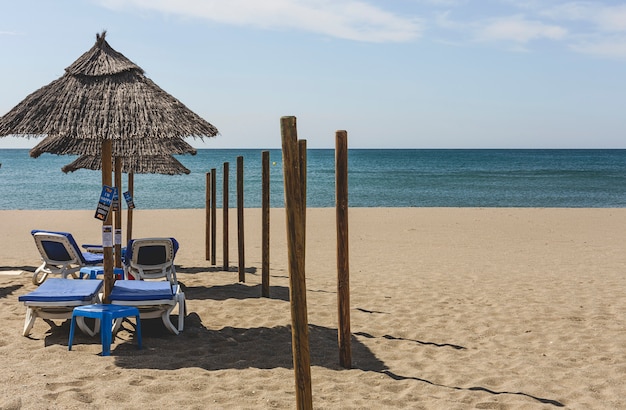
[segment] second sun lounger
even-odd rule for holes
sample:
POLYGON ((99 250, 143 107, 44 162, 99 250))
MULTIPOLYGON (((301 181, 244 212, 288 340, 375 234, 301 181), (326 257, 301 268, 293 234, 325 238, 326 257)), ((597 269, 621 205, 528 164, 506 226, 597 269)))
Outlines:
MULTIPOLYGON (((35 290, 27 294, 18 297, 19 301, 24 303, 27 309, 23 335, 28 336, 35 322, 36 318, 51 319, 71 319, 74 307, 84 305, 94 304, 99 302, 99 293, 103 285, 103 280, 76 280, 56 278, 51 278, 42 284, 35 290)), ((89 329, 83 320, 77 322, 81 330, 92 337, 98 331, 89 329)))

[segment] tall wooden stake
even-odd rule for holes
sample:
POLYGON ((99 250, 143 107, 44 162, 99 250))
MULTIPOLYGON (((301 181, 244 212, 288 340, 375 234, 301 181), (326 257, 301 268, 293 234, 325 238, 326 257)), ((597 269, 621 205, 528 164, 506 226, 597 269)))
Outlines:
POLYGON ((205 260, 209 261, 211 255, 210 248, 211 240, 210 236, 211 228, 211 173, 206 171, 205 194, 205 260))
POLYGON ((216 182, 216 170, 214 167, 211 171, 211 227, 211 265, 216 265, 216 193, 217 189, 216 182))
POLYGON ((224 171, 223 180, 223 205, 222 209, 223 215, 223 270, 228 272, 229 268, 229 214, 228 216, 229 208, 229 163, 225 162, 223 165, 223 173, 224 171))
POLYGON ((244 183, 243 179, 244 175, 243 163, 243 156, 237 156, 237 205, 238 237, 238 268, 239 282, 245 282, 245 252, 244 229, 244 183))
POLYGON ((338 306, 338 340, 340 365, 345 368, 351 368, 351 344, 349 267, 348 226, 348 166, 347 131, 336 131, 336 149, 335 153, 336 171, 336 213, 337 235, 337 269, 338 275, 337 284, 338 306))
POLYGON ((270 151, 262 151, 262 297, 270 297, 270 151))
POLYGON ((302 175, 297 138, 296 117, 281 117, 281 135, 282 139, 285 204, 287 234, 291 313, 292 319, 292 345, 297 409, 312 409, 312 396, 306 295, 305 260, 304 247, 306 230, 304 225, 306 209, 302 200, 301 181, 302 175))
MULTIPOLYGON (((104 303, 109 303, 109 297, 114 283, 113 270, 113 245, 112 212, 109 212, 106 219, 103 221, 102 230, 103 257, 104 283, 104 303)), ((102 184, 108 186, 112 186, 112 145, 111 140, 105 139, 102 143, 101 155, 102 165, 102 184)))
POLYGON ((300 167, 300 177, 301 201, 303 212, 302 219, 302 224, 305 230, 304 241, 302 245, 302 256, 305 260, 306 248, 306 218, 307 196, 307 177, 306 173, 307 169, 307 144, 306 140, 298 140, 298 155, 300 167))

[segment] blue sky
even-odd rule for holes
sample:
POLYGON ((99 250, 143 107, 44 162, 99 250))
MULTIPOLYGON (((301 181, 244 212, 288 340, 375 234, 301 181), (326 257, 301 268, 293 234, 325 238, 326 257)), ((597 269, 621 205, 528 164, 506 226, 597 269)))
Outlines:
MULTIPOLYGON (((296 115, 299 138, 306 139, 309 148, 333 148, 335 130, 347 130, 351 148, 626 148, 626 1, 498 0, 228 0, 38 0, 2 1, 0 8, 0 116, 9 111, 27 95, 63 75, 65 68, 95 44, 95 34, 106 28, 108 44, 142 67, 153 81, 217 127, 221 133, 216 139, 188 141, 197 148, 280 148, 280 116, 296 115)), ((38 140, 0 138, 0 148, 33 146, 38 140)))

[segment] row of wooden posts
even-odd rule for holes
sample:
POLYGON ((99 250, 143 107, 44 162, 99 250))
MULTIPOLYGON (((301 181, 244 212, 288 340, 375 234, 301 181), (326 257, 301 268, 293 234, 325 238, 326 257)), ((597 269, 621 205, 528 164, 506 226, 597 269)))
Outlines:
MULTIPOLYGON (((307 185, 306 164, 307 159, 306 140, 297 140, 296 117, 281 117, 281 128, 286 221, 292 326, 292 346, 297 409, 312 409, 312 399, 306 292, 305 259, 306 239, 306 189, 307 185)), ((347 131, 337 131, 335 153, 337 247, 337 289, 339 362, 342 367, 351 369, 351 346, 348 237, 348 200, 347 131)), ((270 297, 269 273, 270 261, 270 162, 269 151, 262 151, 262 297, 270 297)), ((217 168, 212 168, 206 175, 206 259, 216 266, 216 247, 217 231, 216 216, 217 168)), ((243 156, 238 156, 237 161, 237 225, 239 282, 245 282, 243 156)), ((223 246, 223 269, 229 271, 229 213, 229 162, 224 162, 223 167, 223 202, 222 206, 223 246)))
MULTIPOLYGON (((270 184, 269 151, 262 151, 262 288, 262 297, 270 297, 269 279, 270 239, 269 231, 270 227, 270 184)), ((205 201, 206 239, 205 257, 214 267, 216 264, 217 246, 217 168, 212 168, 210 172, 206 172, 206 197, 205 201)), ((239 282, 245 282, 245 251, 244 228, 244 156, 237 156, 236 188, 237 208, 238 269, 239 282)), ((223 233, 222 240, 223 250, 223 270, 230 271, 229 245, 229 162, 223 162, 223 169, 222 221, 223 233)))

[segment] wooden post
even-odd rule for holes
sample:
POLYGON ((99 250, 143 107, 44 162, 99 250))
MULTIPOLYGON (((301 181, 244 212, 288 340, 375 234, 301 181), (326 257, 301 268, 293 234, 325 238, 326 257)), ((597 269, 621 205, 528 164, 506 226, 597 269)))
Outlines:
MULTIPOLYGON (((133 213, 133 208, 128 206, 127 211, 127 226, 126 245, 132 238, 133 213)), ((132 198, 134 195, 134 174, 129 172, 128 177, 128 191, 132 198)))
MULTIPOLYGON (((303 219, 302 224, 306 230, 306 224, 307 184, 307 177, 306 173, 307 167, 307 145, 306 140, 298 140, 298 152, 300 167, 300 181, 303 213, 302 217, 303 219)), ((305 259, 306 249, 306 232, 305 230, 304 241, 302 245, 303 259, 305 259)))
POLYGON ((262 151, 262 297, 270 297, 270 155, 269 151, 262 151))
POLYGON ((211 224, 211 173, 206 171, 205 196, 205 259, 209 262, 211 253, 210 250, 211 238, 210 240, 211 224))
MULTIPOLYGON (((109 303, 109 297, 114 283, 113 270, 113 232, 111 224, 112 220, 111 212, 109 212, 106 219, 103 221, 102 232, 104 283, 104 294, 103 303, 109 303)), ((102 142, 101 154, 102 166, 102 185, 112 186, 112 144, 110 139, 104 139, 102 142)))
POLYGON ((114 163, 114 168, 115 186, 117 189, 118 195, 115 214, 115 218, 114 253, 114 267, 118 268, 122 267, 121 247, 122 231, 121 227, 122 225, 122 185, 121 158, 115 156, 114 163))
POLYGON ((312 409, 312 395, 307 311, 304 250, 305 236, 304 216, 305 210, 302 201, 301 183, 302 173, 299 161, 299 150, 297 140, 296 117, 281 117, 281 128, 285 201, 290 289, 290 301, 292 321, 292 345, 297 409, 312 409))
POLYGON ((338 307, 338 341, 340 365, 345 368, 351 368, 351 341, 350 318, 350 297, 349 274, 348 219, 348 166, 347 131, 336 131, 336 149, 335 153, 336 171, 336 214, 337 236, 337 272, 338 276, 337 283, 338 307))
POLYGON ((228 216, 229 209, 229 163, 225 162, 223 165, 224 169, 223 184, 223 205, 222 209, 223 215, 223 271, 229 271, 229 214, 228 216))
POLYGON ((211 227, 211 265, 216 265, 216 193, 217 189, 216 182, 216 170, 214 167, 211 171, 211 227))
POLYGON ((244 174, 243 163, 243 156, 237 156, 237 205, 238 237, 238 268, 239 282, 245 282, 245 252, 244 229, 244 184, 243 180, 244 174))

